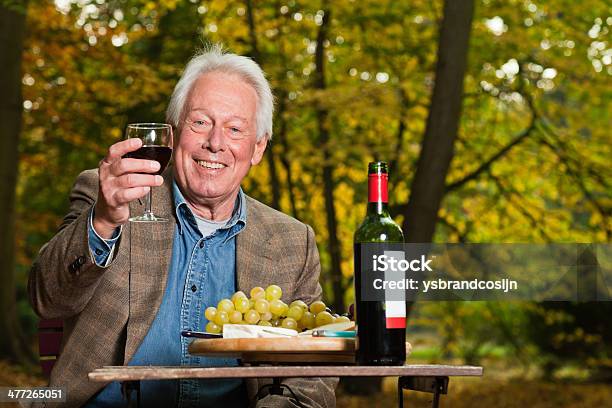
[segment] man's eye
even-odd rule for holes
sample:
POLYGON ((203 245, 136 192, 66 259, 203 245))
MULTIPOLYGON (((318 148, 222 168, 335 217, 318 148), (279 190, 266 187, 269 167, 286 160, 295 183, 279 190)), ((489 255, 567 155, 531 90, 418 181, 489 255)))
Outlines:
POLYGON ((242 131, 239 128, 235 127, 230 127, 231 132, 234 133, 239 133, 242 131))
POLYGON ((209 126, 209 125, 208 121, 204 120, 192 120, 191 123, 191 127, 194 132, 200 133, 206 131, 209 126))

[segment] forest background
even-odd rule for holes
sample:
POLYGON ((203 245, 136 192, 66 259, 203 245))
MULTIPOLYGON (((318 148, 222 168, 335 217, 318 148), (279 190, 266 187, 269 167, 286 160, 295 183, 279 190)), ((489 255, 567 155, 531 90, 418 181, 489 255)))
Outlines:
MULTIPOLYGON (((352 236, 365 214, 367 163, 372 160, 389 160, 391 171, 390 199, 392 211, 410 242, 609 243, 612 233, 610 102, 612 98, 612 6, 605 0, 410 1, 372 0, 305 1, 291 0, 229 1, 171 0, 0 0, 0 176, 0 258, 0 349, 7 372, 20 372, 34 383, 40 380, 35 368, 37 319, 27 302, 26 285, 29 268, 39 249, 54 233, 68 207, 67 195, 78 172, 96 166, 109 145, 121 139, 127 122, 162 121, 170 94, 187 60, 206 43, 220 42, 233 52, 253 57, 265 69, 276 96, 274 136, 263 163, 251 171, 243 186, 248 194, 313 226, 321 255, 324 299, 340 312, 352 301, 352 236)), ((575 406, 595 406, 611 397, 609 387, 554 390, 559 380, 586 388, 612 379, 612 303, 571 303, 417 302, 412 308, 407 338, 414 344, 414 361, 479 363, 494 368, 505 394, 529 394, 529 385, 508 392, 516 380, 553 387, 549 394, 567 396, 550 406, 575 406)), ((460 395, 482 402, 482 393, 493 389, 469 381, 460 395)), ((357 404, 354 399, 340 397, 341 405, 357 404)))

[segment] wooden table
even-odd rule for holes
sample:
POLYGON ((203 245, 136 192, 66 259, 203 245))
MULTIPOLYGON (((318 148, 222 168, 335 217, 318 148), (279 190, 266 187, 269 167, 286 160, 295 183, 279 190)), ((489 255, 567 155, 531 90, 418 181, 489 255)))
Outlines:
POLYGON ((449 377, 456 376, 482 376, 484 368, 475 366, 421 365, 387 366, 325 365, 311 365, 307 366, 260 366, 238 367, 164 367, 142 366, 114 366, 99 368, 88 374, 90 380, 102 382, 119 381, 123 383, 123 388, 128 400, 128 406, 134 406, 131 397, 132 392, 136 391, 136 404, 140 405, 140 381, 147 380, 234 378, 273 378, 274 382, 270 390, 271 394, 282 390, 280 383, 283 378, 308 377, 375 377, 398 376, 398 391, 399 407, 403 408, 403 389, 407 389, 432 393, 434 397, 432 403, 432 407, 438 407, 440 394, 447 394, 449 377))
MULTIPOLYGON (((189 353, 193 355, 225 357, 240 359, 242 364, 301 365, 309 364, 340 365, 355 364, 355 338, 308 337, 290 338, 242 338, 228 339, 224 338, 212 339, 196 339, 191 342, 188 349, 189 353)), ((410 344, 406 342, 407 354, 409 356, 411 348, 410 344)))

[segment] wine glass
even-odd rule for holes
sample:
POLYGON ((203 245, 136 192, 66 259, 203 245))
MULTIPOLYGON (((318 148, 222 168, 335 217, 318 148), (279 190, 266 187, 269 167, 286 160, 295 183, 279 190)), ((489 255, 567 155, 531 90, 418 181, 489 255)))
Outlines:
MULTIPOLYGON (((154 160, 160 162, 160 169, 154 174, 158 175, 162 173, 170 160, 172 152, 173 138, 172 126, 168 124, 158 123, 136 123, 127 125, 125 139, 138 138, 142 140, 142 146, 137 150, 126 154, 125 157, 139 159, 154 160)), ((145 199, 145 211, 143 215, 129 218, 130 222, 166 222, 170 220, 160 217, 154 215, 151 208, 152 202, 152 187, 145 199)))

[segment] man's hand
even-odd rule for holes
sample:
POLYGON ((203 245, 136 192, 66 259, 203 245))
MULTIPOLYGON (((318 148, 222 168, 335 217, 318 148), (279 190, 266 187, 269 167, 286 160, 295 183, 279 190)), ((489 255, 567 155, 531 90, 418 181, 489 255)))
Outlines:
POLYGON ((153 186, 160 186, 163 182, 162 176, 142 173, 156 173, 161 166, 157 161, 126 158, 122 158, 126 154, 142 147, 142 141, 137 138, 131 138, 111 145, 106 156, 99 164, 99 186, 98 199, 96 203, 93 221, 93 226, 96 232, 104 239, 110 239, 115 229, 126 222, 129 217, 129 202, 145 196, 153 186))

